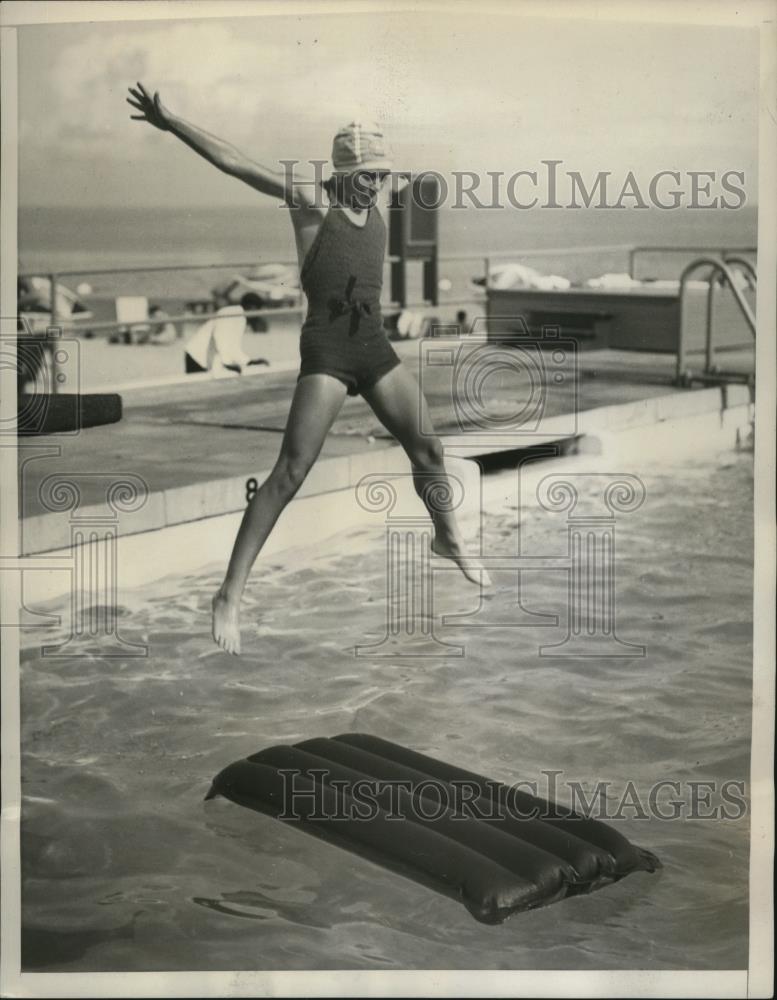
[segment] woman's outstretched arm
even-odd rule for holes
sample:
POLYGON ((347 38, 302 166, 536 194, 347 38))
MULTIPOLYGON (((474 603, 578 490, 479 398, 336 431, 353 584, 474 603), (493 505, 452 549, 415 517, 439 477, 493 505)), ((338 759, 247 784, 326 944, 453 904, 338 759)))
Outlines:
POLYGON ((173 114, 163 105, 157 92, 151 97, 140 82, 136 87, 129 87, 131 97, 127 98, 128 103, 141 113, 130 117, 134 120, 145 121, 163 131, 169 131, 209 162, 225 173, 239 179, 259 191, 300 207, 312 207, 312 183, 266 168, 250 159, 233 145, 192 124, 173 114))

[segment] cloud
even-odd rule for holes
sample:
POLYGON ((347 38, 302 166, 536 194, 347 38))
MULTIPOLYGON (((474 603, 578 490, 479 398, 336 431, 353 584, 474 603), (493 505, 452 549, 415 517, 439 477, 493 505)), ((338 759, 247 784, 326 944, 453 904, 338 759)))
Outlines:
MULTIPOLYGON (((381 120, 402 165, 414 169, 509 169, 552 156, 574 162, 577 169, 616 169, 673 157, 697 166, 710 149, 755 160, 757 75, 754 49, 739 44, 749 35, 725 29, 648 29, 644 26, 529 22, 518 17, 410 13, 397 14, 261 17, 244 19, 51 26, 29 33, 21 50, 22 76, 20 119, 22 159, 55 160, 114 163, 124 183, 133 183, 126 164, 155 165, 157 182, 175 195, 176 173, 190 151, 174 152, 171 139, 131 119, 126 88, 137 80, 158 91, 175 113, 234 143, 268 165, 284 157, 325 159, 336 127, 356 114, 381 120)), ((110 182, 102 194, 110 199, 110 182)))

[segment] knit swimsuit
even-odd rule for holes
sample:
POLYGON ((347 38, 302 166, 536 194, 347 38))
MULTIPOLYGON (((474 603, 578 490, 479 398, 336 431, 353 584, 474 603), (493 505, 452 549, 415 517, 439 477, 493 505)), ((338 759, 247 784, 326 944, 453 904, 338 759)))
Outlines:
POLYGON ((374 208, 368 209, 366 223, 361 228, 352 222, 342 209, 330 206, 304 262, 300 277, 302 288, 308 300, 308 311, 300 336, 300 371, 297 379, 309 374, 324 373, 334 376, 346 385, 348 394, 354 396, 369 388, 400 362, 384 331, 380 304, 386 237, 386 230, 379 211, 374 208))

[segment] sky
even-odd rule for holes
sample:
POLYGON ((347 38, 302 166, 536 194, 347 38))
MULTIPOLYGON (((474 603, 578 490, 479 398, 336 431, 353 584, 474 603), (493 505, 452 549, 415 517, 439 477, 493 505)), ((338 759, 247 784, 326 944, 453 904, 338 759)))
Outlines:
POLYGON ((543 159, 561 159, 565 168, 593 178, 602 169, 622 177, 631 169, 642 184, 657 170, 744 170, 749 203, 756 201, 758 44, 755 29, 583 21, 544 21, 517 15, 477 15, 474 5, 445 12, 260 16, 248 18, 28 26, 19 29, 19 205, 240 206, 254 202, 257 194, 208 165, 172 136, 131 120, 126 88, 139 79, 177 114, 238 146, 261 164, 278 170, 280 159, 328 159, 335 129, 358 114, 383 124, 398 168, 513 172, 537 167, 543 159))

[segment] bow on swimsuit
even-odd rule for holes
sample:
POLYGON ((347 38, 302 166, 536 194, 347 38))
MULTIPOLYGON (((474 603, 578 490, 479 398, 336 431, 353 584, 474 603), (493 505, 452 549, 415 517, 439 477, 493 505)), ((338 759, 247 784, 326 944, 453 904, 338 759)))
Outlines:
POLYGON ((349 312, 351 316, 349 328, 349 336, 353 336, 358 331, 362 314, 371 316, 371 308, 369 303, 351 297, 357 278, 352 274, 349 278, 344 297, 339 299, 334 297, 329 300, 330 312, 330 322, 349 312))

